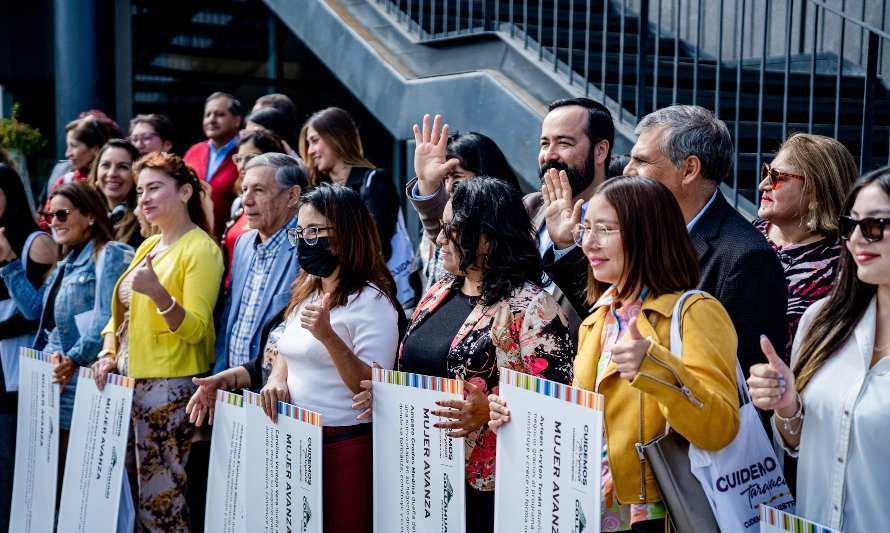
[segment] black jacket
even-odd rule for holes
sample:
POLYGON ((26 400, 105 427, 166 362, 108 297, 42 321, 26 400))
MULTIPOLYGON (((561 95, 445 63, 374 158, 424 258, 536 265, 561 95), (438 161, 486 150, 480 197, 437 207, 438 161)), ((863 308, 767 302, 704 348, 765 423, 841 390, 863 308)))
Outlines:
POLYGON ((389 260, 392 254, 391 241, 396 229, 398 213, 400 208, 400 201, 394 183, 383 169, 372 169, 357 167, 353 167, 345 184, 359 194, 367 206, 376 225, 381 242, 385 259, 389 260))
MULTIPOLYGON (((765 333, 775 346, 785 346, 786 326, 787 287, 782 268, 776 255, 760 232, 728 203, 719 191, 715 200, 693 227, 690 236, 699 258, 700 270, 699 288, 716 297, 726 309, 735 327, 738 338, 738 357, 746 377, 752 364, 766 362, 759 345, 759 336, 765 333)), ((578 310, 583 310, 582 316, 586 316, 589 308, 584 302, 586 286, 587 262, 580 248, 576 248, 555 263, 548 265, 547 272, 578 310)))

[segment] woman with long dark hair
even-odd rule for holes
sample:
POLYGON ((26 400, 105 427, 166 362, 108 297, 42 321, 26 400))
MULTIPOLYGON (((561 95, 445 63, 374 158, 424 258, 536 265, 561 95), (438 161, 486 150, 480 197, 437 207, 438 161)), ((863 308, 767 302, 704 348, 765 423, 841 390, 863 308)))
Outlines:
POLYGON ((135 167, 140 208, 148 222, 159 229, 159 233, 145 240, 114 287, 111 299, 111 319, 103 332, 105 345, 93 368, 97 385, 102 389, 109 371, 135 378, 132 415, 136 474, 138 489, 137 520, 141 531, 188 531, 190 527, 189 508, 186 499, 189 480, 185 469, 196 428, 188 422, 185 407, 195 389, 191 377, 208 372, 213 361, 215 337, 213 315, 223 273, 221 250, 208 233, 209 228, 199 195, 201 185, 194 171, 178 156, 161 152, 153 152, 139 160, 135 167))
POLYGON ((291 299, 284 324, 271 339, 277 338, 267 350, 276 352, 272 370, 261 395, 265 412, 275 420, 277 400, 287 401, 320 413, 325 424, 322 468, 325 532, 371 532, 372 446, 370 424, 357 422, 351 408, 352 396, 360 390, 360 381, 370 379, 372 363, 392 369, 398 342, 400 309, 396 299, 394 282, 383 260, 379 238, 369 211, 358 194, 344 186, 323 184, 303 195, 296 228, 288 230, 288 236, 297 247, 301 272, 293 284, 291 299))
MULTIPOLYGON (((697 286, 699 274, 698 261, 679 206, 671 192, 663 185, 646 177, 624 177, 604 182, 595 190, 583 222, 574 229, 574 238, 589 261, 587 299, 595 309, 582 323, 579 333, 579 350, 574 362, 574 386, 599 392, 605 397, 604 425, 602 531, 664 532, 666 512, 659 489, 649 465, 638 455, 637 446, 662 435, 667 424, 692 444, 704 450, 718 450, 734 440, 739 424, 736 367, 737 340, 734 327, 722 304, 707 294, 690 295, 682 308, 683 359, 669 351, 673 308, 681 295, 697 286)), ((498 428, 509 421, 509 411, 503 398, 491 395, 491 428, 498 428)))
POLYGON ((767 339, 761 337, 761 347, 769 362, 752 366, 748 384, 754 404, 759 408, 774 411, 773 425, 790 454, 798 456, 797 485, 797 513, 810 520, 844 531, 877 531, 890 522, 890 482, 881 466, 890 462, 887 443, 890 438, 890 416, 887 409, 890 384, 890 244, 884 229, 890 224, 890 166, 863 176, 854 184, 841 210, 839 233, 843 242, 839 260, 839 273, 828 296, 812 305, 803 315, 793 344, 790 367, 783 362, 767 339))
POLYGON ((114 228, 114 240, 137 248, 144 239, 139 231, 139 222, 134 212, 137 203, 136 186, 132 167, 141 155, 136 147, 128 141, 120 139, 110 139, 99 151, 92 167, 88 182, 99 194, 107 206, 108 216, 114 228))
MULTIPOLYGON (((28 319, 19 310, 11 296, 4 280, 0 276, 0 357, 2 361, 0 368, 0 531, 7 531, 11 500, 17 418, 19 348, 30 346, 37 328, 37 319, 28 319)), ((0 271, 13 261, 20 261, 26 277, 34 289, 40 287, 57 258, 57 249, 51 238, 40 230, 30 209, 21 179, 3 150, 0 148, 0 271)))
MULTIPOLYGON (((400 349, 399 369, 414 373, 465 380, 466 399, 442 403, 433 413, 441 418, 436 427, 450 429, 449 436, 466 438, 466 531, 490 533, 493 529, 494 503, 495 435, 485 426, 489 416, 487 394, 497 389, 500 368, 504 367, 564 383, 571 382, 571 363, 575 348, 565 317, 553 297, 542 288, 544 277, 542 263, 535 244, 531 222, 524 208, 520 191, 504 181, 490 177, 477 177, 458 184, 444 211, 436 244, 440 247, 446 274, 425 295, 416 309, 400 349)), ((359 418, 370 417, 371 382, 363 382, 364 391, 355 397, 355 408, 365 410, 359 418)))

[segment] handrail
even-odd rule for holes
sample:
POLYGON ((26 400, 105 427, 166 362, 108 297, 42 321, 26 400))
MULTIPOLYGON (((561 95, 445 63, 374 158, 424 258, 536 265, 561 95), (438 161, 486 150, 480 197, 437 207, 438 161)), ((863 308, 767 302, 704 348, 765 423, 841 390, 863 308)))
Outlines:
MULTIPOLYGON (((846 19, 846 21, 857 25, 864 29, 881 37, 887 40, 890 40, 890 33, 876 27, 860 19, 854 17, 834 7, 822 0, 805 0, 811 3, 842 18, 846 19)), ((865 0, 863 0, 863 4, 864 6, 865 0)))

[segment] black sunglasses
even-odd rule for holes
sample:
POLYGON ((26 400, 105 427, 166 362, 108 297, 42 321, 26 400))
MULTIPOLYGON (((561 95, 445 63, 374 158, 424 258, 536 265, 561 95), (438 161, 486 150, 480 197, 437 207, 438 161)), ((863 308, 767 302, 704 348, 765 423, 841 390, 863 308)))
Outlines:
POLYGON ((890 218, 879 218, 869 217, 858 220, 848 216, 840 216, 838 221, 840 238, 848 241, 856 226, 859 226, 861 232, 864 239, 869 242, 877 242, 883 239, 885 226, 890 225, 890 218))
POLYGON ((63 223, 67 221, 68 216, 71 212, 71 209, 61 209, 51 212, 40 212, 39 214, 42 219, 46 221, 47 224, 51 224, 54 218, 56 218, 63 223))

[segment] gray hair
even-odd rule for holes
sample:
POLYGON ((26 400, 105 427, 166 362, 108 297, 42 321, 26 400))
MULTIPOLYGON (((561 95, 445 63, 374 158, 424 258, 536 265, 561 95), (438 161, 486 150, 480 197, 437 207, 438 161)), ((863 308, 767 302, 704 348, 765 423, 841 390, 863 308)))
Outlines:
POLYGON ((655 111, 645 116, 636 127, 635 134, 639 135, 644 130, 655 127, 665 127, 660 149, 676 167, 680 167, 687 157, 694 155, 701 161, 701 174, 707 179, 719 183, 728 175, 732 167, 734 147, 730 133, 725 123, 703 107, 686 105, 673 105, 655 111))
POLYGON ((296 159, 288 155, 280 153, 271 152, 259 155, 251 159, 244 168, 245 173, 251 169, 259 167, 271 167, 275 169, 275 179, 279 186, 284 189, 288 189, 294 186, 300 186, 302 190, 308 188, 308 180, 307 175, 301 163, 296 159))

